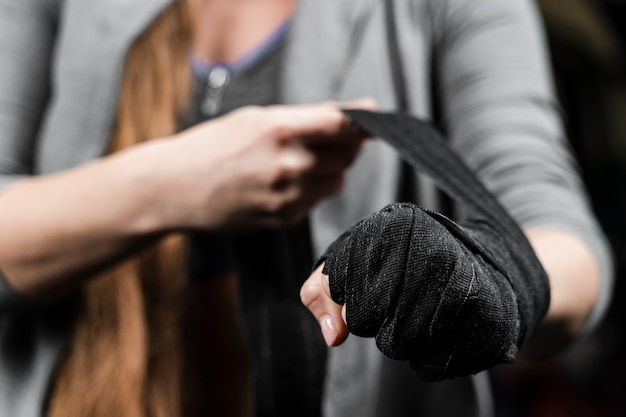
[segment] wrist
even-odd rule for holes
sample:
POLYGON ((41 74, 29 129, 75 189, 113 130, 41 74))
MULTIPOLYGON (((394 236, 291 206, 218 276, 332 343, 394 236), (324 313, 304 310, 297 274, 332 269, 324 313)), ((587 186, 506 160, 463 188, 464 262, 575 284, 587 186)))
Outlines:
POLYGON ((172 203, 175 195, 174 179, 176 175, 170 167, 173 150, 169 139, 154 139, 149 142, 141 144, 113 156, 114 160, 107 168, 110 172, 111 177, 118 178, 123 191, 118 194, 121 198, 126 198, 125 216, 129 221, 127 225, 129 234, 138 236, 164 233, 181 228, 181 222, 176 209, 172 203), (120 171, 124 174, 119 175, 120 171))
POLYGON ((211 154, 201 158, 197 157, 204 150, 184 137, 176 136, 153 140, 136 147, 129 151, 127 156, 131 161, 127 179, 135 191, 135 200, 138 205, 136 227, 138 232, 145 233, 180 231, 192 228, 211 228, 212 220, 208 213, 207 201, 211 200, 210 196, 214 193, 211 179, 213 176, 207 175, 208 167, 213 166, 210 160, 211 154))

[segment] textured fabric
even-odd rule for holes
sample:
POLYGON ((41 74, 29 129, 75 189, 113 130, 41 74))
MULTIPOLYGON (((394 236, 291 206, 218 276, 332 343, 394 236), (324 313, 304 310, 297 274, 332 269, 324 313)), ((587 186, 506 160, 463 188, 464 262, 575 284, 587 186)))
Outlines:
POLYGON ((325 374, 326 346, 320 333, 318 324, 310 313, 299 301, 299 289, 309 273, 313 261, 311 248, 308 222, 304 221, 295 226, 276 231, 270 231, 236 239, 234 243, 237 272, 240 281, 244 315, 255 366, 256 412, 257 417, 286 417, 294 415, 309 417, 319 416, 321 412, 323 379, 325 374))
POLYGON ((348 116, 359 126, 374 136, 380 136, 396 147, 411 164, 430 175, 442 188, 469 208, 469 217, 462 227, 441 214, 424 210, 412 204, 400 203, 386 207, 363 220, 340 237, 323 257, 333 299, 347 306, 347 322, 351 332, 361 337, 375 337, 379 349, 390 358, 410 360, 412 368, 425 380, 437 380, 476 373, 499 363, 513 361, 518 349, 547 310, 549 303, 549 289, 547 277, 524 235, 505 211, 428 124, 402 114, 387 115, 358 111, 347 111, 348 116))
POLYGON ((383 209, 356 225, 345 238, 338 241, 329 255, 325 270, 330 277, 333 300, 347 305, 347 322, 351 333, 363 337, 375 337, 378 348, 391 359, 410 360, 411 367, 423 380, 434 381, 477 373, 499 363, 511 362, 516 354, 519 325, 516 299, 510 285, 499 271, 481 259, 476 243, 456 229, 454 235, 443 220, 413 205, 397 203, 383 209))

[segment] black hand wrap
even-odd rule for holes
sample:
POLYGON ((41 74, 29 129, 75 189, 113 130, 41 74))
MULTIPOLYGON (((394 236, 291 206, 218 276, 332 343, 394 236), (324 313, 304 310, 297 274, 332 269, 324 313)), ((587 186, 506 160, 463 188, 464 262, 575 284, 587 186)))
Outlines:
POLYGON ((440 214, 427 211, 408 203, 394 204, 383 209, 360 222, 334 242, 320 260, 326 262, 324 272, 329 275, 331 294, 335 302, 347 305, 347 320, 350 333, 365 337, 375 337, 378 348, 391 359, 408 360, 415 372, 425 380, 437 380, 476 373, 499 363, 513 361, 518 349, 547 310, 549 303, 549 288, 547 278, 529 243, 517 225, 463 163, 440 139, 430 125, 405 115, 347 111, 347 115, 359 126, 374 136, 380 136, 396 147, 409 163, 428 174, 452 197, 465 204, 469 212, 468 220, 461 226, 440 214))

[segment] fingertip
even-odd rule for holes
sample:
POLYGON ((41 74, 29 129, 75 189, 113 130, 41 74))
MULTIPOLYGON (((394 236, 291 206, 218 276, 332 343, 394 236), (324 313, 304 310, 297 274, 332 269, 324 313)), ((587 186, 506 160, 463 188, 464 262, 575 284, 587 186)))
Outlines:
POLYGON ((341 345, 347 338, 349 334, 348 330, 344 323, 340 322, 339 323, 330 315, 325 315, 320 321, 320 325, 325 342, 328 347, 333 347, 341 345))
POLYGON ((320 325, 323 337, 326 343, 329 347, 335 346, 337 339, 338 334, 332 318, 330 315, 324 315, 320 321, 320 325))

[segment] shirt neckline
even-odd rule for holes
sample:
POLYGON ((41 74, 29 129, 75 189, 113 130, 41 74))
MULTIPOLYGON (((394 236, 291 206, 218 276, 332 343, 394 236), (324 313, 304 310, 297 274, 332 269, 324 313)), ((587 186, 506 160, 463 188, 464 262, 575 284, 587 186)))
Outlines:
POLYGON ((235 75, 240 73, 251 67, 266 55, 277 45, 283 40, 289 29, 293 18, 291 16, 282 23, 264 40, 235 61, 217 61, 212 63, 208 63, 196 54, 192 54, 190 58, 190 65, 193 74, 200 78, 206 78, 215 67, 222 67, 228 70, 230 74, 235 75))

